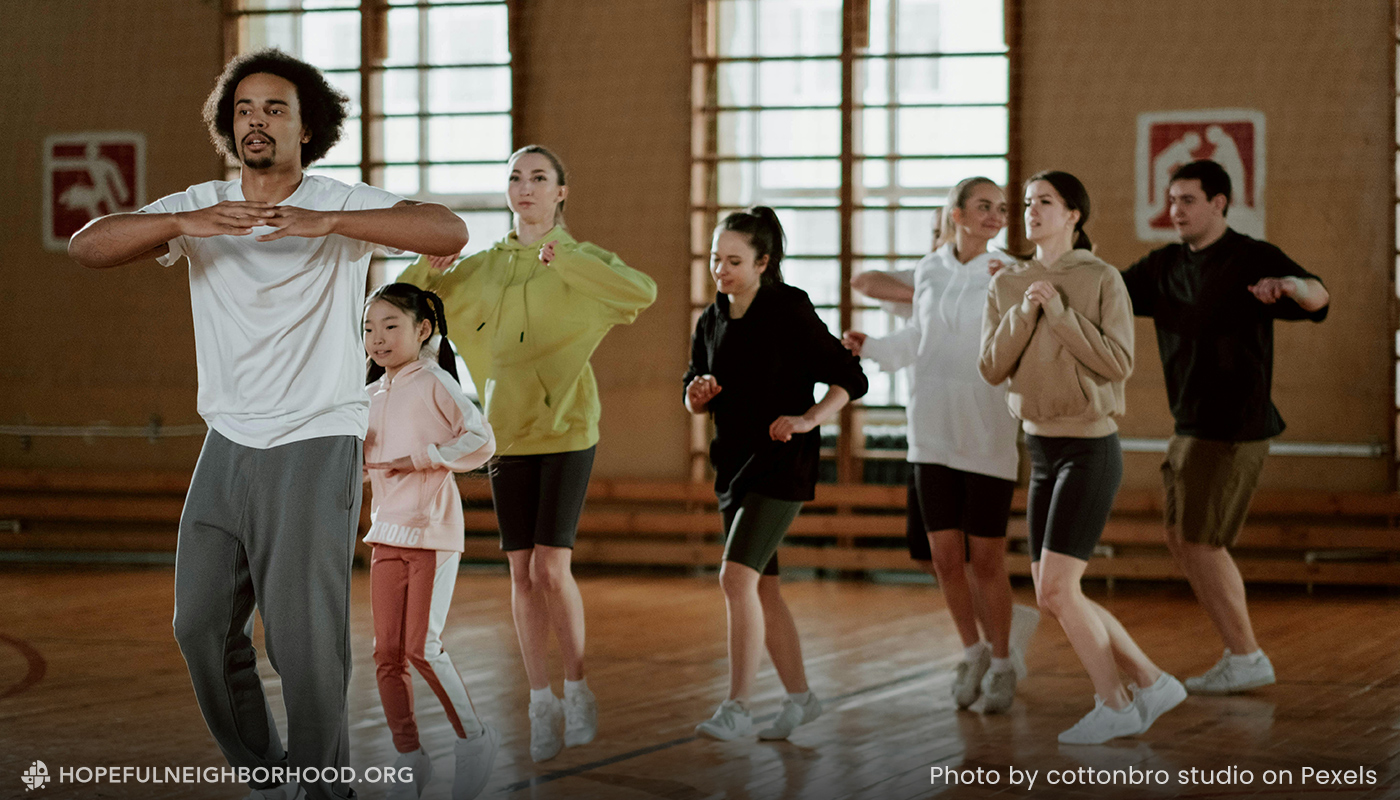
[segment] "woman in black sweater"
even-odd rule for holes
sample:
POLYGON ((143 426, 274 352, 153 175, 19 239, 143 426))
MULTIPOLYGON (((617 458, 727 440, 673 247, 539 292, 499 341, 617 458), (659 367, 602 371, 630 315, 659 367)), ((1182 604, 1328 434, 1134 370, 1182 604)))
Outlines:
POLYGON ((712 717, 696 727, 697 733, 721 740, 741 738, 752 732, 752 716, 748 706, 764 644, 789 695, 773 725, 759 732, 760 739, 782 739, 820 714, 822 708, 807 686, 797 631, 790 611, 780 595, 776 549, 804 501, 813 499, 820 453, 820 426, 848 402, 863 396, 869 386, 857 358, 850 354, 819 318, 805 292, 783 283, 780 269, 785 237, 774 210, 762 206, 729 215, 714 233, 710 270, 719 290, 714 301, 700 316, 693 339, 690 365, 684 379, 686 408, 696 414, 712 413, 716 433, 709 452, 716 474, 715 490, 725 523, 726 545, 720 580, 725 595, 729 622, 730 693, 712 717), (829 384, 825 397, 814 403, 814 385, 829 384))

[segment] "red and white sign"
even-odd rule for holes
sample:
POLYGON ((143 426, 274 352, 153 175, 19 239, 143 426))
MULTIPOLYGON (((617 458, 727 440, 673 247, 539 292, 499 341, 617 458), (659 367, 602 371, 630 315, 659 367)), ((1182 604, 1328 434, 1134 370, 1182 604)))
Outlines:
POLYGON ((1264 114, 1260 111, 1235 109, 1209 109, 1205 110, 1143 113, 1138 116, 1135 219, 1138 238, 1145 241, 1176 241, 1177 235, 1170 221, 1167 200, 1169 176, 1176 167, 1196 159, 1211 159, 1222 165, 1231 180, 1232 196, 1227 219, 1233 229, 1256 238, 1264 238, 1265 136, 1264 114))
POLYGON ((145 138, 143 134, 127 132, 90 132, 52 135, 45 139, 43 154, 44 175, 43 192, 43 236, 46 250, 65 251, 70 236, 91 220, 110 213, 135 211, 145 205, 145 138))

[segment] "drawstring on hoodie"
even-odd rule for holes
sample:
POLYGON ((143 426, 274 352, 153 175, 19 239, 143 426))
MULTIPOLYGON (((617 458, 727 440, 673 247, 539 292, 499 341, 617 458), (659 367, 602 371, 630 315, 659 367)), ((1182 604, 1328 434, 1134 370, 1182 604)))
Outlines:
MULTIPOLYGON (((492 316, 499 316, 500 310, 503 305, 506 291, 513 283, 516 273, 516 267, 519 256, 519 250, 512 256, 511 263, 512 273, 502 287, 492 312, 476 327, 476 331, 481 331, 492 316)), ((538 250, 542 245, 543 241, 535 247, 536 257, 531 267, 531 272, 521 284, 522 308, 524 323, 519 335, 519 342, 524 343, 525 330, 529 325, 528 296, 527 288, 528 282, 532 277, 538 261, 538 250)), ((503 249, 498 244, 495 249, 503 249)))

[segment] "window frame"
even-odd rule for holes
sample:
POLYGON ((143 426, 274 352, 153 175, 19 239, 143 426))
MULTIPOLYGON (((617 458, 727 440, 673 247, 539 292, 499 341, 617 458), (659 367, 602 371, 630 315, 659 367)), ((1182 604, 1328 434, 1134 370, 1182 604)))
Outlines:
MULTIPOLYGON (((893 42, 882 53, 868 52, 871 0, 841 0, 841 46, 838 54, 719 56, 718 29, 720 4, 733 0, 692 0, 692 93, 691 204, 692 251, 690 293, 692 327, 714 294, 708 278, 708 240, 722 213, 733 207, 720 204, 719 164, 771 161, 771 156, 719 156, 720 113, 831 109, 830 105, 761 105, 756 91, 749 105, 722 105, 719 101, 719 68, 721 64, 793 61, 840 61, 840 155, 780 157, 776 160, 840 162, 835 206, 770 203, 775 209, 802 208, 836 210, 838 218, 838 302, 835 308, 841 330, 852 329, 856 312, 877 307, 870 301, 856 302, 850 284, 857 262, 884 261, 892 265, 905 258, 892 234, 886 253, 856 253, 856 214, 864 210, 895 210, 926 207, 895 202, 873 206, 865 198, 857 202, 856 165, 881 160, 892 166, 887 195, 899 194, 893 166, 904 161, 989 157, 1006 160, 1008 186, 1020 185, 1019 118, 1021 0, 1003 0, 1004 52, 901 52, 893 42), (891 94, 883 104, 856 102, 857 66, 878 61, 894 64, 906 58, 1006 57, 1008 81, 1006 103, 901 103, 891 94), (891 118, 899 109, 926 107, 1005 107, 1006 111, 1006 153, 904 155, 894 150, 894 127, 890 125, 885 155, 867 155, 857 137, 860 115, 871 109, 884 109, 891 118)), ((866 458, 904 458, 903 451, 868 452, 865 448, 864 419, 867 413, 902 408, 898 406, 869 407, 857 401, 841 409, 839 431, 834 455, 838 483, 860 483, 866 458)), ((691 478, 698 481, 706 479, 708 464, 709 420, 703 415, 693 417, 689 440, 691 478)), ((1006 229, 1012 247, 1022 246, 1020 231, 1013 224, 1006 229)), ((831 259, 825 254, 805 257, 831 259)), ((941 201, 927 208, 931 214, 941 201)), ((890 86, 896 81, 891 68, 890 86)))
MULTIPOLYGON (((321 68, 327 74, 357 74, 359 79, 359 164, 334 166, 359 169, 358 181, 382 187, 387 168, 417 166, 420 191, 403 195, 406 199, 441 203, 460 215, 497 212, 508 218, 504 187, 488 192, 436 193, 428 191, 428 169, 438 166, 479 165, 503 165, 506 159, 432 160, 428 152, 429 121, 433 119, 482 116, 505 117, 509 120, 508 148, 512 151, 519 147, 518 111, 521 99, 517 65, 517 25, 520 0, 426 0, 391 4, 386 0, 353 0, 331 8, 301 8, 301 0, 291 0, 285 8, 248 8, 249 0, 221 0, 223 19, 223 46, 225 63, 242 53, 240 24, 246 17, 286 15, 298 23, 307 14, 355 12, 359 17, 360 53, 356 67, 321 68), (468 63, 430 64, 425 54, 428 46, 426 35, 428 10, 475 6, 499 6, 506 12, 507 36, 504 61, 475 61, 468 63), (432 69, 509 69, 509 108, 501 111, 429 112, 426 87, 432 69), (388 57, 389 12, 410 9, 419 10, 418 60, 411 64, 384 64, 388 57), (418 72, 418 111, 414 113, 388 113, 384 96, 376 87, 378 76, 401 71, 418 72), (388 119, 418 118, 418 161, 390 160, 386 153, 383 130, 388 119)), ((370 268, 370 286, 386 281, 386 263, 402 261, 377 254, 370 268)))

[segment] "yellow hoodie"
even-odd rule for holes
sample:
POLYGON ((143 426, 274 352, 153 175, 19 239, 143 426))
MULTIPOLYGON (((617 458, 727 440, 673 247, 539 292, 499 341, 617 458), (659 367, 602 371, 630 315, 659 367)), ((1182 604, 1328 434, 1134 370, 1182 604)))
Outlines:
POLYGON ((398 280, 437 292, 444 300, 450 339, 467 366, 497 439, 497 456, 546 454, 582 450, 597 444, 600 407, 596 381, 588 359, 612 325, 630 323, 656 299, 656 284, 649 276, 624 264, 615 254, 573 239, 562 227, 556 227, 533 246, 523 246, 513 232, 492 246, 439 273, 422 258, 404 271, 398 280), (555 257, 548 266, 538 260, 542 245, 555 241, 555 257))

